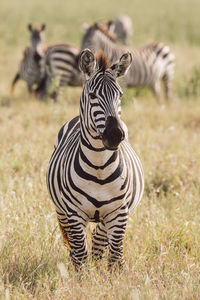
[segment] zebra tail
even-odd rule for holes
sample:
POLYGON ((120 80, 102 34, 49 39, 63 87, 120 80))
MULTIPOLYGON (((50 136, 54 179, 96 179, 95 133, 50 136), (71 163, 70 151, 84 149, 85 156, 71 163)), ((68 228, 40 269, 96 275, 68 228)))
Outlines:
POLYGON ((68 238, 66 232, 64 232, 64 230, 59 221, 58 219, 59 226, 64 239, 65 244, 69 249, 70 247, 70 246, 68 238))

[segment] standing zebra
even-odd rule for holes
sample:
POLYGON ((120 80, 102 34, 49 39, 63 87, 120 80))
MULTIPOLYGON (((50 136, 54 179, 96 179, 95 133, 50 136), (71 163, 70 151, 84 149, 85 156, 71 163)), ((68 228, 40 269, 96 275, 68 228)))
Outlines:
MULTIPOLYGON (((49 92, 54 80, 54 87, 51 93, 51 97, 56 100, 59 88, 62 86, 83 86, 83 81, 82 74, 79 69, 78 62, 79 58, 80 50, 72 45, 63 43, 64 44, 56 44, 52 45, 47 48, 41 61, 41 73, 45 74, 38 87, 36 90, 36 94, 43 98, 45 98, 49 92)), ((130 35, 131 30, 130 28, 131 24, 128 23, 132 22, 128 16, 120 16, 112 21, 106 22, 105 21, 105 25, 113 37, 113 40, 119 40, 123 42, 123 39, 127 39, 127 36, 130 35)), ((89 27, 85 24, 85 29, 89 27)))
POLYGON ((39 84, 42 78, 40 62, 44 52, 44 46, 43 42, 44 38, 43 33, 46 27, 45 24, 41 25, 41 28, 38 28, 38 26, 34 26, 34 27, 30 24, 28 25, 28 29, 30 32, 30 38, 31 44, 30 46, 25 48, 23 55, 23 58, 19 66, 19 69, 12 82, 11 89, 12 94, 14 91, 14 87, 16 83, 19 79, 22 79, 27 82, 28 89, 30 93, 32 92, 32 88, 34 84, 39 84))
POLYGON ((41 73, 44 74, 43 78, 40 83, 37 89, 36 88, 36 93, 42 97, 46 97, 51 87, 53 80, 54 82, 54 86, 53 91, 50 96, 56 100, 59 87, 64 86, 81 86, 83 83, 82 75, 78 67, 78 61, 80 50, 73 46, 68 44, 55 44, 48 47, 45 52, 42 60, 41 61, 41 73))
POLYGON ((65 240, 70 247, 70 254, 77 271, 87 258, 86 229, 88 222, 97 222, 92 241, 92 256, 97 259, 102 257, 106 247, 109 246, 109 257, 108 266, 111 267, 115 262, 122 266, 124 262, 123 255, 123 239, 129 212, 135 208, 141 199, 143 191, 143 175, 140 161, 128 142, 128 131, 126 126, 120 119, 121 106, 120 99, 122 92, 116 80, 117 76, 123 76, 131 63, 132 58, 130 53, 123 54, 118 62, 109 67, 107 58, 100 52, 96 59, 91 50, 87 49, 80 54, 80 68, 87 78, 80 100, 80 115, 67 123, 61 128, 56 139, 55 148, 51 158, 47 174, 47 184, 50 195, 55 205, 59 224, 65 240))
POLYGON ((115 35, 118 41, 119 41, 123 44, 128 44, 133 34, 132 27, 132 21, 130 17, 126 15, 120 15, 113 19, 107 22, 108 29, 110 34, 113 35, 115 35))
MULTIPOLYGON (((169 47, 164 45, 161 43, 151 43, 138 50, 136 49, 132 49, 131 52, 133 59, 133 61, 124 79, 124 85, 130 87, 149 87, 159 102, 161 95, 160 80, 162 80, 164 85, 165 93, 166 98, 169 99, 171 95, 171 82, 173 78, 174 70, 174 54, 170 51, 169 47)), ((113 62, 117 60, 124 53, 125 49, 128 50, 124 46, 116 45, 113 40, 109 33, 101 23, 96 23, 87 29, 82 39, 82 43, 81 48, 83 49, 88 48, 94 52, 100 49, 105 53, 106 53, 110 61, 113 62)))

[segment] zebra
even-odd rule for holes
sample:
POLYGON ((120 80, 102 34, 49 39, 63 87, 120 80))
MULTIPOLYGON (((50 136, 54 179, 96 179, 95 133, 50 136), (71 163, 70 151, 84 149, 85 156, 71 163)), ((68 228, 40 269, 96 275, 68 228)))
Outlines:
POLYGON ((98 23, 94 23, 85 33, 82 39, 81 48, 82 49, 88 48, 94 52, 100 49, 107 54, 110 61, 113 62, 117 60, 121 55, 125 51, 130 51, 133 57, 133 61, 124 79, 124 86, 131 87, 149 87, 152 91, 154 95, 159 103, 161 96, 160 80, 164 81, 163 82, 166 100, 171 98, 171 83, 173 78, 174 70, 174 62, 175 58, 174 54, 170 51, 169 47, 161 43, 152 43, 148 44, 140 49, 136 49, 128 50, 126 46, 117 45, 114 41, 112 36, 110 36, 108 29, 100 22, 98 23))
POLYGON ((70 248, 70 255, 77 271, 81 269, 88 255, 86 240, 86 227, 89 222, 97 222, 96 228, 93 233, 92 244, 92 257, 97 260, 102 258, 108 245, 109 248, 108 268, 116 266, 122 267, 124 263, 123 252, 123 239, 129 213, 136 208, 143 194, 144 184, 142 167, 139 159, 131 147, 128 138, 128 130, 125 124, 120 118, 121 108, 120 99, 123 93, 119 85, 116 81, 117 77, 124 75, 132 61, 132 57, 130 53, 123 54, 118 62, 109 67, 108 59, 102 52, 95 56, 88 48, 81 52, 79 65, 81 70, 85 75, 86 80, 80 100, 80 115, 63 125, 56 137, 55 148, 50 161, 47 173, 47 185, 50 196, 55 205, 59 225, 65 241, 70 248))
POLYGON ((52 45, 47 48, 41 61, 41 73, 44 74, 43 78, 38 86, 36 90, 36 94, 43 98, 47 97, 47 96, 54 80, 54 87, 51 96, 55 101, 57 99, 58 91, 61 86, 82 86, 83 82, 82 74, 78 66, 78 62, 80 50, 74 46, 66 43, 61 44, 56 44, 52 45))
POLYGON ((30 37, 31 45, 28 47, 26 47, 23 53, 23 58, 19 66, 19 69, 12 82, 11 89, 11 93, 13 93, 16 82, 20 79, 23 79, 27 84, 28 90, 31 94, 33 91, 33 85, 35 84, 39 84, 42 78, 41 68, 40 64, 44 51, 44 31, 47 25, 43 24, 42 24, 40 29, 37 25, 33 26, 29 23, 27 27, 30 32, 30 37))
POLYGON ((129 42, 133 34, 132 26, 132 22, 131 18, 127 15, 120 15, 115 18, 108 21, 107 24, 109 33, 116 36, 117 41, 120 41, 122 44, 127 45, 129 42))
MULTIPOLYGON (((43 98, 45 98, 50 90, 52 81, 55 80, 55 86, 51 94, 51 98, 57 99, 58 91, 61 86, 71 86, 75 87, 83 85, 83 79, 82 74, 79 69, 78 63, 80 51, 81 50, 70 44, 62 43, 64 44, 56 44, 52 45, 47 48, 41 61, 41 73, 45 74, 38 87, 36 90, 36 94, 43 98)), ((124 37, 123 36, 124 34, 129 35, 131 31, 129 24, 131 21, 128 16, 120 16, 112 21, 105 22, 105 26, 107 26, 110 33, 113 37, 113 40, 121 41, 124 37)), ((84 23, 84 27, 85 29, 89 26, 84 23)))

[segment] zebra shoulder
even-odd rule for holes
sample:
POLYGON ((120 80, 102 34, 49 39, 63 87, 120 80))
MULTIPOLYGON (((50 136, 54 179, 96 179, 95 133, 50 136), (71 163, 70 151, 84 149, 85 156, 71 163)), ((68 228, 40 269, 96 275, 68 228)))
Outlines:
POLYGON ((62 126, 57 135, 54 143, 54 148, 57 148, 60 142, 62 141, 63 137, 67 137, 71 131, 73 131, 77 124, 79 124, 79 116, 78 116, 74 118, 68 122, 67 122, 62 126))

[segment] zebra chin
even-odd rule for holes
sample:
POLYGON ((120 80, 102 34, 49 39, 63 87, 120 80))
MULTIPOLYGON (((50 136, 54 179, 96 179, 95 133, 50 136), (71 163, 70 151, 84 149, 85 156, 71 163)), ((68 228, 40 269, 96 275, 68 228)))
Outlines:
POLYGON ((118 149, 119 144, 124 140, 125 136, 125 134, 119 122, 115 117, 110 116, 107 118, 105 130, 102 135, 102 140, 104 147, 108 150, 114 151, 118 149))

